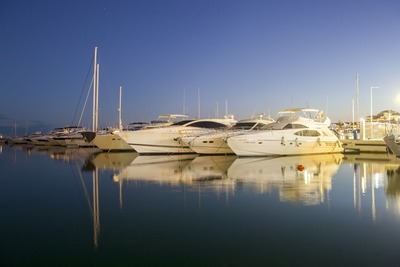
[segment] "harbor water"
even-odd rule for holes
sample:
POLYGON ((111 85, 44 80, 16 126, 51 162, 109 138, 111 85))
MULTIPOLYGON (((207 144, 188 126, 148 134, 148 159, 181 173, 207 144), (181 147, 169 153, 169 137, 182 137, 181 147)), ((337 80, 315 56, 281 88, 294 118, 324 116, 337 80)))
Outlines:
POLYGON ((56 147, 9 146, 0 144, 0 237, 0 266, 240 266, 399 266, 400 222, 400 160, 388 154, 329 155, 282 157, 276 158, 256 157, 177 155, 141 156, 135 153, 100 153, 95 149, 71 149, 56 147))

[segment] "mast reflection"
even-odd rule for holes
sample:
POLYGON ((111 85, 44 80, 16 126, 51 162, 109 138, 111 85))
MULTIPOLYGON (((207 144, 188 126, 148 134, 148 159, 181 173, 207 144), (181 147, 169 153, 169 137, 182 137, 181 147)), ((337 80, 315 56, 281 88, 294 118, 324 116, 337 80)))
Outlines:
POLYGON ((381 153, 361 153, 363 154, 349 155, 345 155, 343 162, 352 164, 353 172, 353 195, 354 207, 360 215, 363 209, 363 205, 370 206, 371 221, 375 223, 377 219, 377 206, 376 191, 381 189, 386 191, 386 208, 390 210, 394 214, 400 217, 400 202, 399 204, 400 187, 398 186, 400 179, 399 175, 400 171, 400 160, 395 157, 394 155, 381 153))
MULTIPOLYGON (((137 153, 115 152, 111 153, 99 153, 93 154, 88 158, 86 160, 83 166, 83 170, 92 172, 92 201, 93 205, 88 204, 91 211, 93 220, 93 231, 94 245, 96 249, 100 243, 98 241, 100 232, 100 217, 99 194, 99 170, 109 170, 115 172, 121 170, 130 164, 138 155, 137 153)), ((120 206, 122 209, 122 182, 120 185, 120 206)), ((85 187, 85 194, 88 199, 87 191, 85 187)), ((82 182, 84 188, 86 183, 82 182)))

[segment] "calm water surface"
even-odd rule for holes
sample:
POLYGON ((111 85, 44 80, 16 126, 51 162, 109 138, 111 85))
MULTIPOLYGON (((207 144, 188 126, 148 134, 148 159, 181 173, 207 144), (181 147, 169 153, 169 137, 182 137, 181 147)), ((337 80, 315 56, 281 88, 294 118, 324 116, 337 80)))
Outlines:
POLYGON ((36 148, 1 145, 0 150, 0 266, 400 266, 400 161, 388 155, 328 155, 274 158, 238 158, 234 156, 220 156, 214 157, 189 155, 171 156, 139 156, 134 153, 99 153, 90 149, 36 148))

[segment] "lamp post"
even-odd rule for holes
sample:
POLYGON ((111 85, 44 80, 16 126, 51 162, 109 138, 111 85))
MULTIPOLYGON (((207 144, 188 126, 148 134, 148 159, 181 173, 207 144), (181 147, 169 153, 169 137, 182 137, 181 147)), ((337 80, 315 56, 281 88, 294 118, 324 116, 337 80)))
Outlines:
POLYGON ((372 105, 372 89, 377 89, 380 87, 370 87, 370 139, 374 138, 373 137, 373 129, 372 122, 373 118, 372 105))

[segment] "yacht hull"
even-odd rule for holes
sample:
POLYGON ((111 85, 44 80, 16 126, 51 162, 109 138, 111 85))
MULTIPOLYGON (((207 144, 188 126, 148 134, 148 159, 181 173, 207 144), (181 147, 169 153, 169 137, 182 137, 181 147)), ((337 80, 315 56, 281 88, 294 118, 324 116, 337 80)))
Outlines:
POLYGON ((226 134, 215 134, 213 135, 205 135, 197 137, 182 138, 182 142, 186 144, 193 150, 198 154, 213 155, 219 155, 234 154, 231 148, 227 145, 226 140, 226 134))
POLYGON ((155 129, 141 130, 130 132, 121 132, 116 134, 121 136, 130 147, 136 151, 141 154, 167 154, 172 153, 176 154, 189 153, 195 153, 190 147, 186 145, 181 142, 180 137, 179 131, 172 130, 159 128, 160 129, 155 129))
POLYGON ((104 151, 130 151, 134 152, 134 149, 119 136, 115 134, 107 134, 99 135, 99 134, 93 139, 92 143, 98 147, 100 149, 104 151))
POLYGON ((121 137, 135 150, 140 154, 177 154, 196 153, 184 142, 182 138, 199 136, 205 134, 215 133, 216 132, 229 127, 235 122, 231 119, 212 119, 198 120, 184 122, 183 124, 168 126, 169 127, 153 128, 140 130, 129 132, 116 132, 121 137))
POLYGON ((293 132, 289 133, 286 131, 267 131, 267 132, 259 134, 238 136, 230 138, 227 141, 229 146, 237 156, 274 156, 297 155, 321 154, 334 153, 339 153, 343 152, 343 148, 336 136, 327 136, 311 137, 295 136, 293 132))

